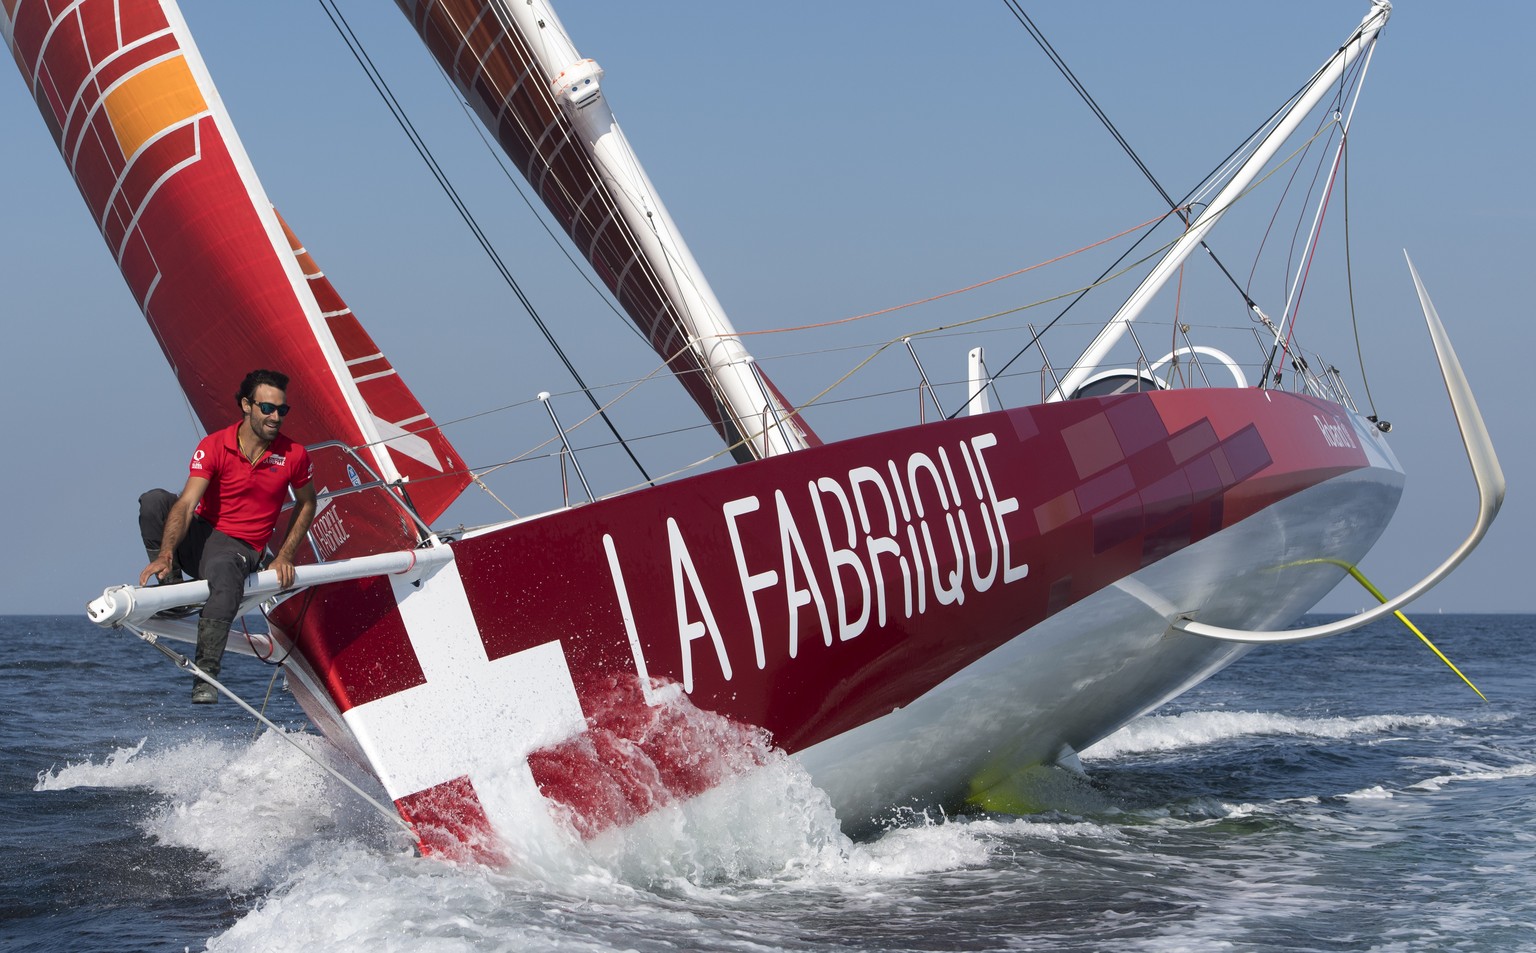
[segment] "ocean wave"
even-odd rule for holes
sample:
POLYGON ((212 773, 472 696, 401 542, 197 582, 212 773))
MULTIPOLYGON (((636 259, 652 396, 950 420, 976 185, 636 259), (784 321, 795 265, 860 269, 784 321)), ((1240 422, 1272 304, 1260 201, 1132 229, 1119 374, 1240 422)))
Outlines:
POLYGON ((409 847, 403 833, 383 819, 315 762, 318 758, 365 788, 378 786, 340 758, 326 740, 306 733, 277 734, 269 731, 246 743, 207 739, 190 740, 162 750, 145 751, 145 742, 113 750, 99 762, 87 761, 40 773, 34 791, 55 791, 81 787, 150 790, 163 798, 148 814, 134 819, 138 827, 164 845, 196 849, 209 857, 217 872, 215 879, 228 890, 246 890, 269 885, 316 854, 339 843, 355 841, 398 851, 409 847))
POLYGON ((1149 715, 1135 720, 1082 753, 1083 760, 1108 760, 1137 754, 1174 751, 1205 746, 1245 737, 1286 736, 1337 739, 1379 734, 1406 729, 1462 727, 1463 721, 1439 716, 1388 714, 1348 717, 1307 718, 1274 713, 1199 711, 1172 715, 1149 715))
POLYGON ((1536 777, 1536 764, 1520 763, 1500 768, 1489 767, 1469 769, 1458 773, 1438 775, 1409 785, 1409 790, 1438 791, 1452 784, 1463 782, 1484 782, 1536 777))

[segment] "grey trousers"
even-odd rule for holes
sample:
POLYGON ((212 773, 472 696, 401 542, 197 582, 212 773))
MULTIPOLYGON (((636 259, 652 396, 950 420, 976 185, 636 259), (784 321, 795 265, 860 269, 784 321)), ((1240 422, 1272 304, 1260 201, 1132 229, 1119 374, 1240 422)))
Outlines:
MULTIPOLYGON (((200 517, 193 515, 185 535, 176 548, 176 559, 184 570, 209 584, 210 595, 201 612, 201 619, 226 623, 232 622, 242 597, 245 578, 260 567, 260 555, 249 544, 218 531, 200 517)), ((165 523, 177 497, 166 489, 153 489, 139 497, 139 525, 146 552, 159 553, 165 523)))

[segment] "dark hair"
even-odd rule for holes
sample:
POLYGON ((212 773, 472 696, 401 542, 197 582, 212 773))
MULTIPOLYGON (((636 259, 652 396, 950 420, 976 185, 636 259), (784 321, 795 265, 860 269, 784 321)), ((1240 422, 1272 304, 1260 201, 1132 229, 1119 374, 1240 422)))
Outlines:
POLYGON ((266 369, 257 369, 247 374, 241 383, 239 391, 236 396, 237 404, 244 400, 249 400, 258 386, 263 385, 271 386, 283 391, 287 390, 289 379, 286 374, 266 369))

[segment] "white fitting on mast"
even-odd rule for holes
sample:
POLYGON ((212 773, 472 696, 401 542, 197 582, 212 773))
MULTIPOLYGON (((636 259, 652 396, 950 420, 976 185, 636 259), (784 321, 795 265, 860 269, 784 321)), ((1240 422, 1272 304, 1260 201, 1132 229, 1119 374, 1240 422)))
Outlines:
POLYGON ((757 458, 806 447, 800 426, 785 422, 789 412, 754 370, 752 355, 746 350, 602 96, 600 82, 603 72, 593 60, 581 57, 552 9, 541 0, 496 4, 526 36, 547 74, 550 87, 618 204, 619 211, 663 287, 703 365, 713 377, 718 398, 757 458))

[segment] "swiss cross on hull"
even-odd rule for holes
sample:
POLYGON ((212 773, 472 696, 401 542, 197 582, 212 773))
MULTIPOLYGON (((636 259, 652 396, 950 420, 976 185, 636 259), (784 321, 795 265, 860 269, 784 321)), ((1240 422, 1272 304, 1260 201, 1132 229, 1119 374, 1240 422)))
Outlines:
POLYGON ((580 704, 558 641, 551 641, 491 660, 477 628, 455 564, 449 562, 420 586, 391 579, 397 608, 424 681, 345 711, 344 720, 392 799, 399 801, 450 784, 460 791, 471 790, 492 828, 511 829, 519 808, 536 789, 527 768, 527 756, 538 747, 563 740, 585 726, 580 704))

